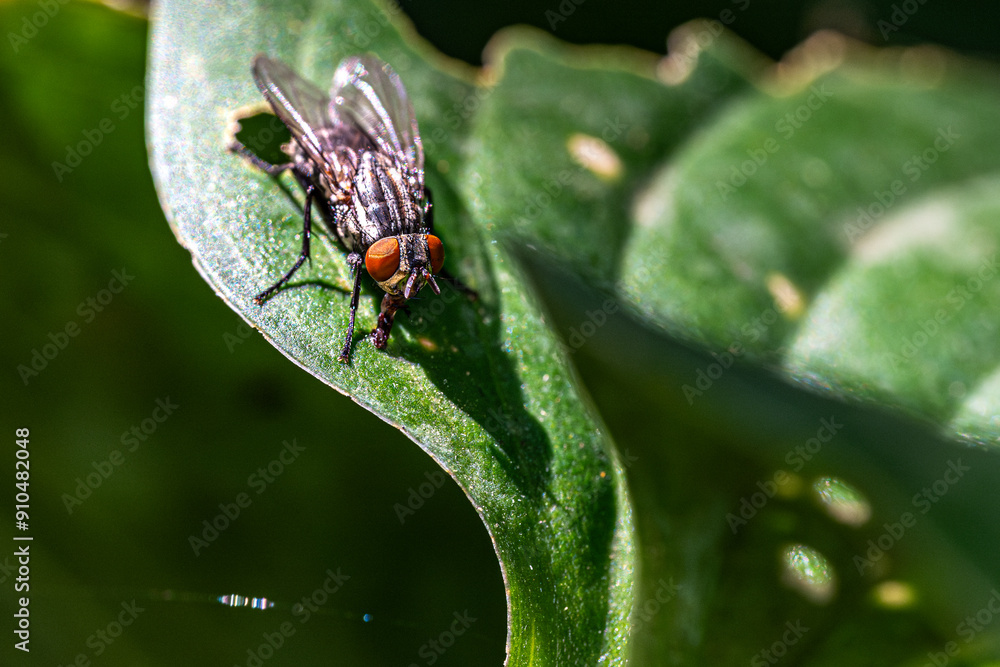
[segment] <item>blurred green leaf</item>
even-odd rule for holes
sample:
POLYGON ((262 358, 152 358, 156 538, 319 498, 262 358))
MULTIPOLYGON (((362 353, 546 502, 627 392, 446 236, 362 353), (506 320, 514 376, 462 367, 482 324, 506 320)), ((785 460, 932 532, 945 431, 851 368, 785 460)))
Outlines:
MULTIPOLYGON (((714 131, 691 142, 659 180, 656 199, 672 201, 635 229, 621 278, 632 301, 643 296, 642 311, 662 322, 668 320, 720 348, 742 343, 751 359, 782 364, 791 377, 844 395, 900 405, 945 423, 972 400, 981 418, 950 430, 980 442, 997 442, 997 426, 989 417, 999 398, 978 388, 995 373, 1000 351, 991 343, 999 326, 1000 281, 994 281, 1000 228, 996 226, 998 207, 993 180, 1000 164, 1000 135, 991 119, 1000 100, 996 79, 953 56, 934 52, 876 63, 849 48, 845 63, 832 62, 787 96, 759 96, 727 115, 714 131), (724 323, 714 313, 730 313, 724 323), (661 257, 674 260, 665 269, 661 257)), ((819 38, 802 49, 819 61, 825 44, 819 38)))
MULTIPOLYGON (((984 443, 1000 439, 994 381, 1000 348, 990 344, 1000 326, 996 251, 1000 241, 994 180, 1000 165, 1000 132, 993 121, 1000 99, 995 72, 932 48, 876 57, 834 36, 823 35, 802 46, 780 72, 769 72, 762 60, 724 34, 711 40, 687 78, 671 87, 607 68, 581 69, 567 52, 547 63, 529 50, 513 50, 504 60, 505 76, 480 117, 470 171, 479 175, 491 194, 474 192, 505 235, 535 243, 607 287, 664 330, 759 363, 781 364, 792 378, 845 395, 902 406, 945 423, 957 413, 952 432, 984 443), (718 66, 727 60, 745 63, 762 90, 752 89, 718 66), (579 156, 582 135, 597 142, 591 166, 579 156), (561 105, 552 104, 535 89, 559 85, 561 105), (601 159, 620 166, 614 177, 599 173, 601 159), (573 100, 572 93, 585 90, 595 95, 586 105, 573 100)), ((676 54, 659 66, 689 67, 692 50, 681 45, 710 33, 697 22, 678 33, 676 54)))
MULTIPOLYGON (((730 664, 761 659, 787 623, 803 618, 814 634, 778 649, 814 665, 913 660, 959 636, 962 614, 979 609, 1000 578, 992 558, 1000 538, 993 526, 989 488, 1000 482, 996 456, 950 443, 934 433, 994 443, 996 401, 992 397, 1000 284, 990 282, 997 243, 995 173, 1000 135, 991 119, 998 103, 995 74, 936 49, 875 55, 830 35, 820 35, 774 69, 738 41, 702 22, 675 32, 671 59, 643 65, 641 56, 621 50, 576 49, 516 32, 492 52, 503 74, 475 123, 467 187, 477 215, 526 263, 562 331, 624 455, 635 500, 643 570, 637 601, 634 658, 641 664, 730 664), (821 482, 853 488, 872 515, 852 526, 812 488, 821 482), (810 554, 809 563, 824 562, 823 584, 804 582, 790 554, 810 554), (882 585, 888 582, 912 593, 898 608, 882 585), (886 210, 868 223, 857 217, 882 197, 886 210), (916 522, 903 540, 893 535, 907 511, 916 522), (905 408, 905 413, 871 409, 872 404, 905 408), (843 404, 842 397, 866 399, 863 407, 843 404), (820 396, 791 389, 790 380, 820 396)), ((976 633, 965 660, 991 655, 999 641, 993 629, 976 633)))

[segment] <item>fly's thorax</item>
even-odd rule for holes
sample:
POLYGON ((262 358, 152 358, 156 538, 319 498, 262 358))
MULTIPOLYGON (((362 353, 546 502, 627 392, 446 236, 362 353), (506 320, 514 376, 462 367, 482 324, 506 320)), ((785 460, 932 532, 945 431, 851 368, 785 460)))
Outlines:
POLYGON ((406 169, 392 157, 376 151, 362 153, 354 179, 352 190, 352 218, 356 223, 359 236, 370 244, 382 237, 419 232, 423 224, 423 211, 419 195, 411 190, 406 169))

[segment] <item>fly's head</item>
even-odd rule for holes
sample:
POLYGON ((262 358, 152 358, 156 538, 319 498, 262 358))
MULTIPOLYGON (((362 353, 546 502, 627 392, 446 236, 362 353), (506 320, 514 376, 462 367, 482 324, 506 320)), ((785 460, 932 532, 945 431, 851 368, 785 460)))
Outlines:
POLYGON ((439 237, 430 234, 414 233, 382 238, 369 247, 365 256, 365 264, 367 271, 386 293, 396 297, 400 296, 404 299, 411 299, 427 282, 435 294, 441 294, 433 275, 442 269, 444 258, 444 249, 439 237))

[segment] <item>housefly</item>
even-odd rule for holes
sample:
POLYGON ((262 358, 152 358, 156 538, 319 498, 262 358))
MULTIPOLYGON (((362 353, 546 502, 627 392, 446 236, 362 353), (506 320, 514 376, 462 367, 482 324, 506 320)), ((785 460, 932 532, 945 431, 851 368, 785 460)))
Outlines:
POLYGON ((443 243, 433 233, 431 196, 424 185, 423 150, 413 109, 398 74, 375 56, 355 56, 344 59, 336 70, 329 95, 302 78, 282 62, 258 54, 252 64, 253 79, 278 118, 290 129, 292 140, 282 148, 291 159, 283 164, 268 164, 235 139, 230 148, 273 177, 289 169, 305 191, 302 248, 292 268, 275 283, 255 296, 254 302, 261 305, 284 285, 310 256, 311 208, 315 199, 328 228, 348 250, 347 261, 354 277, 346 339, 338 359, 349 362, 363 266, 385 293, 372 341, 376 348, 385 349, 396 312, 426 284, 436 295, 441 293, 434 276, 441 271, 444 259, 443 243))

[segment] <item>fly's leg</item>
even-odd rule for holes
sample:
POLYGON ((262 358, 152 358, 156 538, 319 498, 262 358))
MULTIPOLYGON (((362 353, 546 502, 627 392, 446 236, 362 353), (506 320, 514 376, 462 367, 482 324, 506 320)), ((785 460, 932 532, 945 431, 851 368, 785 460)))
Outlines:
MULTIPOLYGON (((311 223, 311 206, 315 188, 312 184, 305 184, 306 196, 303 217, 303 240, 301 252, 292 268, 277 282, 255 296, 253 300, 255 304, 262 305, 270 296, 284 285, 309 257, 310 253, 311 223)), ((272 164, 262 159, 237 140, 233 139, 228 148, 232 152, 237 153, 252 164, 272 177, 276 177, 288 169, 295 171, 293 162, 278 164, 272 164)))
POLYGON ((471 301, 476 301, 478 298, 478 292, 466 285, 460 280, 445 269, 442 269, 437 275, 442 278, 467 297, 471 301))
POLYGON ((363 262, 361 255, 352 252, 348 255, 347 260, 352 270, 354 271, 355 277, 351 300, 348 327, 345 344, 338 358, 342 363, 348 363, 354 330, 356 313, 358 307, 359 301, 362 274, 360 269, 363 262))
POLYGON ((309 184, 306 188, 306 194, 303 217, 303 239, 301 252, 292 268, 278 281, 254 297, 254 302, 258 305, 262 305, 270 296, 284 285, 310 256, 311 220, 311 206, 315 191, 315 185, 309 184))
POLYGON ((234 138, 228 147, 229 151, 238 154, 255 166, 271 176, 277 176, 285 171, 294 167, 294 162, 290 162, 281 164, 273 164, 264 160, 259 157, 243 144, 234 138))
POLYGON ((400 308, 406 310, 406 299, 400 296, 393 296, 386 293, 383 299, 376 329, 371 333, 371 339, 374 346, 378 349, 383 349, 386 347, 389 335, 393 326, 395 313, 400 308))

